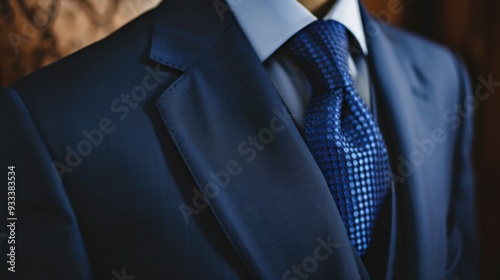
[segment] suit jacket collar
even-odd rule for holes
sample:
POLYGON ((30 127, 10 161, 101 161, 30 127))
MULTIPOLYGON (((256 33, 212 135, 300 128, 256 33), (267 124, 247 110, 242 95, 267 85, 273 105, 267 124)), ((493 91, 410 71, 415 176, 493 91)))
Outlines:
POLYGON ((229 19, 225 20, 220 18, 219 15, 225 15, 230 16, 230 12, 225 4, 220 1, 187 0, 177 1, 164 0, 157 8, 156 22, 154 26, 150 55, 151 59, 157 62, 175 69, 183 71, 187 70, 207 54, 207 53, 218 41, 223 33, 233 22, 229 19))

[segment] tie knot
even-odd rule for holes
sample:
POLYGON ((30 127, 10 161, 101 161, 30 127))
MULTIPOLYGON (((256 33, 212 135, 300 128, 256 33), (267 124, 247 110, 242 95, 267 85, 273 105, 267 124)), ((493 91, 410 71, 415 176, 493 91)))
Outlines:
POLYGON ((297 64, 302 68, 312 85, 314 91, 319 92, 329 91, 331 89, 353 85, 353 80, 349 73, 348 62, 349 52, 348 48, 349 46, 346 28, 341 23, 330 20, 317 20, 307 26, 296 34, 287 42, 286 46, 297 64))

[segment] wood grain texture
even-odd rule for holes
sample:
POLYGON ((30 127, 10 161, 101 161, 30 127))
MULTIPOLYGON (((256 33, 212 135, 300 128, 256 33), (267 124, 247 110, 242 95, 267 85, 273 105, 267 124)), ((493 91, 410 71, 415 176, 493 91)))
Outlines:
POLYGON ((158 4, 161 0, 26 0, 0 0, 0 87, 5 87, 35 70, 103 38, 132 19, 158 4))

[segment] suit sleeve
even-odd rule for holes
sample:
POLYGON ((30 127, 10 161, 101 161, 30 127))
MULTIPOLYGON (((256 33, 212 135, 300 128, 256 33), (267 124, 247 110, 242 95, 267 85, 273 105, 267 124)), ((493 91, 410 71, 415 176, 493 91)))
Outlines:
POLYGON ((75 215, 65 189, 53 167, 51 157, 43 138, 32 117, 18 94, 13 88, 0 91, 0 178, 2 185, 0 196, 0 219, 2 223, 12 225, 7 229, 4 224, 0 232, 5 237, 0 240, 2 271, 0 275, 0 279, 92 279, 92 274, 88 257, 75 215), (8 211, 8 201, 14 201, 9 197, 15 196, 15 207, 8 211), (7 269, 13 265, 15 273, 7 269), (18 219, 8 221, 7 217, 18 219))
MULTIPOLYGON (((459 240, 460 246, 450 246, 453 242, 448 241, 449 247, 459 247, 459 249, 453 248, 448 248, 449 254, 454 255, 453 251, 459 251, 459 257, 456 264, 456 276, 450 279, 479 279, 479 256, 475 205, 474 174, 473 159, 472 152, 474 131, 473 130, 474 112, 470 112, 463 119, 462 125, 457 129, 458 139, 455 155, 455 180, 449 219, 450 239, 455 238, 459 240)), ((465 104, 468 99, 473 98, 471 90, 471 85, 469 76, 465 66, 460 60, 459 65, 459 81, 461 84, 461 95, 460 104, 465 104)))

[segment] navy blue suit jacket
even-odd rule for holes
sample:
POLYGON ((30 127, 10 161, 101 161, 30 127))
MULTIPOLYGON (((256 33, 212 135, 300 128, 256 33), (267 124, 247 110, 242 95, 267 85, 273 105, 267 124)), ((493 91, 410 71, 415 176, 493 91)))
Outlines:
MULTIPOLYGON (((261 63, 230 12, 220 17, 211 0, 166 1, 105 39, 38 71, 0 92, 0 164, 3 179, 7 177, 7 166, 15 166, 15 244, 1 243, 2 259, 14 248, 16 273, 1 269, 8 279, 140 279, 456 279, 472 278, 476 270, 471 162, 470 149, 472 136, 470 115, 455 110, 470 94, 468 78, 463 66, 450 52, 434 44, 376 21, 362 11, 369 48, 369 63, 378 120, 388 145, 394 177, 394 187, 384 206, 368 254, 361 259, 352 247, 323 176, 261 63)), ((9 194, 3 187, 0 197, 3 206, 9 194)), ((0 220, 6 222, 7 208, 2 206, 0 220)))

